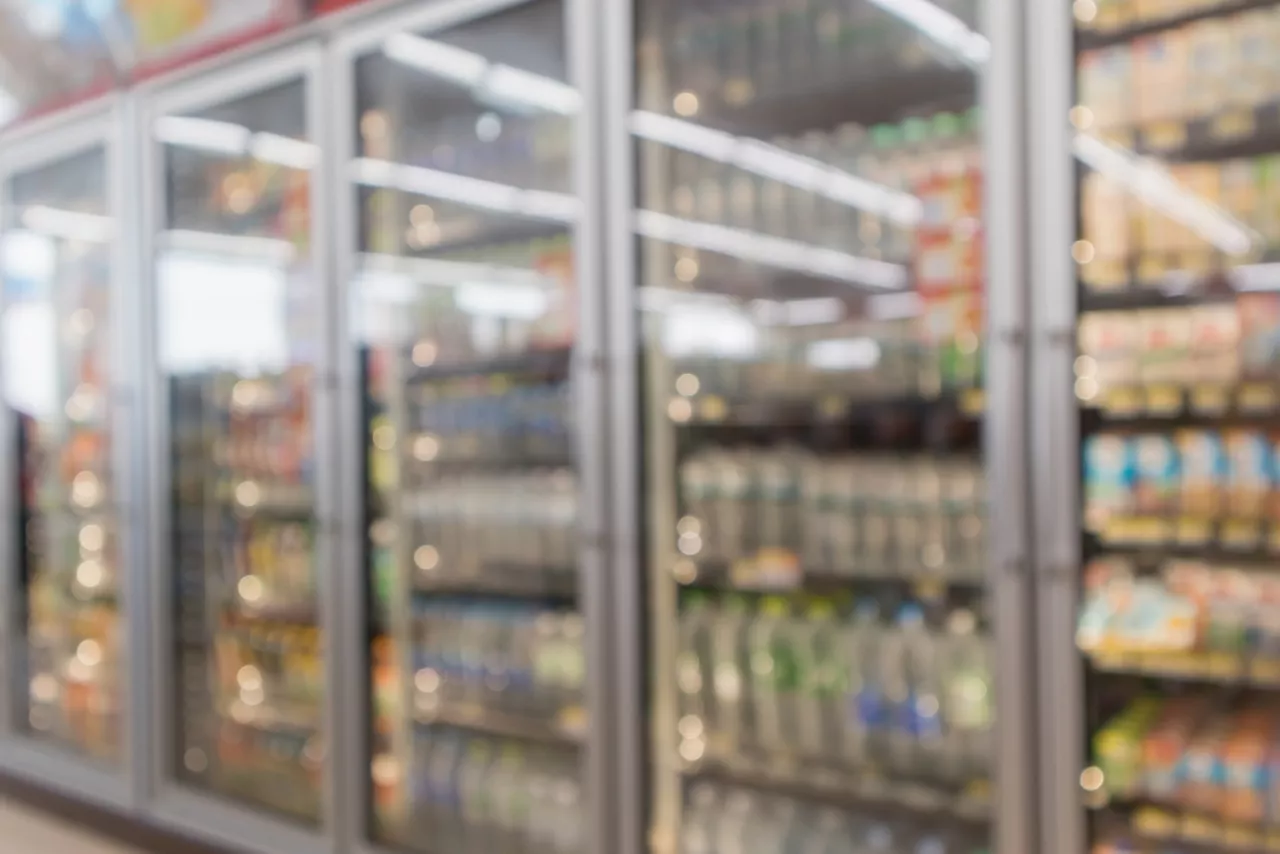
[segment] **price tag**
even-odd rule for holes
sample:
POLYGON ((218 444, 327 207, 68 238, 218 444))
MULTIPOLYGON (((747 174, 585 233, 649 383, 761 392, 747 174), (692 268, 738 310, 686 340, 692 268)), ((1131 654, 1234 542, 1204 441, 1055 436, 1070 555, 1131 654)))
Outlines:
POLYGON ((1219 114, 1213 121, 1211 127, 1211 133, 1217 140, 1235 140, 1252 135, 1256 129, 1256 118, 1252 109, 1236 109, 1219 114))
POLYGON ((1262 413, 1274 410, 1277 405, 1277 397, 1275 389, 1267 383, 1246 383, 1240 387, 1238 395, 1238 407, 1242 412, 1251 413, 1262 413))
POLYGON ((1178 414, 1183 408, 1182 390, 1177 386, 1166 384, 1150 385, 1145 390, 1146 401, 1145 408, 1150 415, 1166 417, 1178 414))
POLYGON ((1191 407, 1193 411, 1200 414, 1219 415, 1225 412, 1229 406, 1229 396, 1225 387, 1219 384, 1205 384, 1194 387, 1191 394, 1191 407))
POLYGON ((1221 545, 1232 550, 1243 551, 1252 550, 1258 548, 1261 536, 1260 523, 1250 520, 1228 520, 1222 524, 1219 534, 1219 538, 1221 545))
POLYGON ((1220 822, 1207 816, 1195 814, 1188 814, 1183 817, 1181 835, 1188 840, 1196 842, 1202 842, 1211 844, 1220 843, 1223 837, 1223 828, 1220 822))
POLYGON ((1168 266, 1164 258, 1158 255, 1143 255, 1138 265, 1137 274, 1139 280, 1144 283, 1157 283, 1161 281, 1168 271, 1168 266))
POLYGON ((1209 542, 1212 535, 1212 526, 1208 520, 1194 517, 1182 517, 1177 521, 1175 538, 1178 544, 1184 546, 1198 546, 1209 542))
POLYGON ((1144 836, 1160 839, 1172 837, 1177 831, 1178 823, 1177 818, 1172 812, 1156 807, 1144 807, 1135 811, 1132 818, 1132 823, 1135 831, 1144 836))
POLYGON ((713 422, 723 421, 728 416, 728 405, 724 398, 717 395, 707 395, 699 400, 698 407, 699 415, 702 420, 713 422))
POLYGON ((848 411, 849 407, 849 403, 848 399, 839 395, 831 394, 823 397, 819 402, 819 415, 825 419, 836 419, 845 415, 848 411))
POLYGON ((1261 846, 1262 837, 1258 829, 1244 824, 1228 823, 1223 826, 1222 841, 1224 845, 1231 848, 1253 850, 1261 846))
POLYGON ((1157 151, 1169 151, 1186 145, 1187 137, 1186 125, 1180 122, 1172 121, 1164 121, 1150 124, 1143 130, 1143 142, 1147 148, 1157 151))
POLYGON ((1141 411, 1143 403, 1142 397, 1136 388, 1120 386, 1108 389, 1105 394, 1101 407, 1106 415, 1117 418, 1129 418, 1137 416, 1141 411))
POLYGON ((983 389, 979 388, 970 388, 963 391, 960 396, 959 404, 961 412, 970 416, 975 416, 981 414, 985 408, 985 393, 983 389))

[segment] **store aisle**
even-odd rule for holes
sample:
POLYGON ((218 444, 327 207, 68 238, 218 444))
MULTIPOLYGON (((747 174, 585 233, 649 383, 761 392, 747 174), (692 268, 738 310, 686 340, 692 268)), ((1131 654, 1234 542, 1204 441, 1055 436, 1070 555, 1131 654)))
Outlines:
POLYGON ((2 849, 7 852, 40 852, 44 854, 142 854, 141 850, 109 841, 81 827, 51 814, 34 809, 12 799, 0 796, 0 838, 3 842, 2 849))

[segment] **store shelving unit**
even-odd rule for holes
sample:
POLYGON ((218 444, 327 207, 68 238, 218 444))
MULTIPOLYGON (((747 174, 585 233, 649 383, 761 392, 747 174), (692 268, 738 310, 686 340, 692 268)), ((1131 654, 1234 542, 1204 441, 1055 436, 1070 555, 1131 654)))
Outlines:
POLYGON ((2 445, 9 450, 0 464, 0 538, 13 574, 3 593, 7 612, 3 641, 5 682, 0 692, 5 730, 0 739, 0 762, 15 772, 58 787, 76 786, 95 801, 121 807, 133 804, 142 777, 132 752, 139 720, 125 714, 134 699, 127 663, 141 641, 140 632, 120 617, 138 587, 123 570, 133 553, 135 532, 127 510, 136 481, 129 462, 136 447, 129 432, 134 414, 129 403, 134 377, 128 338, 133 304, 127 282, 128 256, 113 238, 130 211, 119 190, 127 176, 122 108, 114 102, 93 104, 83 112, 10 133, 0 146, 0 193, 4 338, 2 445))
MULTIPOLYGON (((1017 695, 1026 579, 994 570, 1017 564, 1021 544, 1016 441, 992 462, 985 450, 1021 423, 1006 391, 1018 338, 986 335, 1018 327, 1023 301, 1001 248, 984 260, 984 220, 1010 224, 1005 172, 1017 166, 983 156, 993 133, 1001 151, 1008 113, 997 88, 974 110, 986 53, 1010 47, 1004 20, 989 40, 977 34, 991 19, 975 4, 938 4, 954 38, 937 40, 877 3, 642 3, 610 27, 609 50, 633 52, 635 73, 615 75, 611 96, 634 107, 613 139, 615 220, 634 224, 610 243, 618 306, 609 333, 643 352, 632 478, 643 500, 639 603, 633 670, 647 714, 627 719, 646 729, 631 764, 651 789, 647 807, 623 819, 647 828, 649 851, 720 851, 730 838, 762 850, 811 844, 910 850, 941 844, 959 850, 1025 850, 1024 825, 1013 802, 1027 771, 987 739, 994 725, 1018 745, 1028 707, 1017 695)), ((615 352, 623 376, 634 359, 625 342, 615 352)), ((625 382, 614 412, 629 409, 625 382)))
POLYGON ((352 526, 368 535, 351 557, 367 566, 363 588, 351 592, 368 607, 357 619, 375 628, 365 667, 375 698, 356 711, 369 733, 368 752, 353 761, 372 770, 352 791, 368 808, 356 828, 357 846, 427 851, 540 850, 569 853, 607 849, 603 730, 597 727, 597 697, 606 690, 597 651, 603 575, 589 543, 596 526, 600 435, 589 414, 595 402, 593 237, 597 225, 581 145, 595 107, 580 89, 582 29, 596 12, 569 1, 533 0, 418 9, 371 23, 339 40, 334 55, 343 68, 339 161, 348 165, 339 225, 343 277, 356 312, 342 334, 355 354, 344 377, 345 395, 363 401, 361 423, 349 429, 347 468, 364 500, 346 511, 352 526))
POLYGON ((1069 249, 1076 263, 1070 271, 1045 266, 1041 364, 1054 373, 1035 393, 1039 414, 1058 425, 1046 464, 1063 478, 1048 477, 1037 503, 1080 508, 1073 520, 1054 519, 1044 528, 1042 614, 1054 637, 1043 640, 1047 681, 1042 703, 1055 695, 1060 705, 1042 713, 1045 724, 1069 735, 1046 754, 1048 823, 1057 830, 1046 851, 1265 850, 1274 843, 1268 808, 1269 783, 1247 775, 1242 752, 1253 738, 1269 752, 1276 721, 1269 711, 1278 673, 1267 620, 1277 539, 1273 532, 1270 426, 1277 412, 1273 348, 1275 295, 1270 272, 1277 235, 1270 218, 1270 163, 1276 150, 1273 82, 1250 71, 1253 45, 1269 46, 1274 3, 1194 3, 1165 18, 1131 4, 1075 4, 1074 46, 1043 31, 1036 49, 1072 70, 1066 81, 1046 73, 1038 96, 1046 113, 1069 104, 1077 163, 1056 146, 1044 152, 1049 168, 1037 186, 1045 245, 1069 249), (1193 78, 1188 57, 1211 58, 1220 44, 1239 57, 1232 80, 1243 81, 1230 97, 1214 94, 1219 72, 1193 78), (1225 762, 1233 771, 1220 781, 1202 778, 1205 760, 1225 762), (1148 84, 1164 70, 1185 81, 1155 95, 1148 84), (1139 601, 1151 617, 1141 625, 1129 622, 1139 601), (1064 646, 1068 628, 1076 640, 1073 665, 1064 646), (1177 777, 1163 776, 1166 762, 1182 763, 1177 777), (1153 195, 1140 190, 1144 180, 1162 185, 1153 195), (1235 602, 1239 619, 1223 622, 1235 602), (1050 329, 1073 330, 1055 340, 1050 329), (1111 153, 1098 157, 1100 140, 1111 153))

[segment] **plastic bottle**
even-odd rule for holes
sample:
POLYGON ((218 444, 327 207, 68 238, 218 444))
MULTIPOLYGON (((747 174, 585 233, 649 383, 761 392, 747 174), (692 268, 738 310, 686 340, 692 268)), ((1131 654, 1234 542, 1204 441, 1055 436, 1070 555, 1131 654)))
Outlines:
POLYGON ((887 756, 886 736, 888 723, 881 644, 885 636, 878 603, 871 598, 856 603, 852 616, 842 630, 843 657, 849 667, 845 688, 845 714, 841 755, 847 764, 854 767, 865 766, 869 761, 882 760, 887 756))

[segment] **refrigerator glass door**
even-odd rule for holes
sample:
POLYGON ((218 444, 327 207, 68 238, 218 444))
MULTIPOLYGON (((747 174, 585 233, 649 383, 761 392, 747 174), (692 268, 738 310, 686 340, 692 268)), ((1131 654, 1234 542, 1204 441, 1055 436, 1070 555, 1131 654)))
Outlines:
POLYGON ((575 424, 577 313, 574 230, 580 203, 572 185, 573 133, 583 99, 569 83, 564 2, 536 0, 437 31, 395 31, 355 62, 352 163, 357 258, 350 285, 363 400, 371 691, 372 836, 385 843, 416 850, 479 852, 494 850, 583 851, 588 796, 580 782, 586 730, 584 619, 579 591, 578 528, 581 476, 575 424))
POLYGON ((1277 781, 1265 771, 1276 747, 1280 718, 1269 690, 1280 684, 1280 577, 1273 571, 1280 548, 1280 484, 1274 419, 1280 410, 1280 289, 1275 274, 1280 242, 1280 167, 1273 59, 1280 44, 1280 12, 1270 4, 1179 4, 1175 7, 1076 2, 1075 99, 1071 112, 1079 205, 1074 257, 1078 308, 1074 394, 1079 410, 1081 587, 1075 640, 1083 661, 1087 750, 1081 774, 1092 846, 1142 844, 1156 836, 1208 848, 1261 848, 1276 843, 1277 781))
POLYGON ((118 547, 121 528, 112 460, 110 389, 124 380, 112 375, 111 242, 116 231, 107 199, 106 147, 100 144, 10 177, 3 188, 2 254, 5 403, 17 421, 14 480, 4 487, 15 492, 17 577, 15 611, 20 627, 10 635, 22 643, 14 653, 14 718, 20 731, 112 766, 120 761, 123 677, 119 605, 123 585, 118 547))
POLYGON ((628 118, 637 160, 638 303, 642 344, 650 686, 650 843, 654 851, 986 851, 992 842, 997 617, 987 586, 992 538, 983 443, 986 418, 985 120, 978 106, 979 81, 991 52, 976 0, 900 3, 835 0, 645 0, 636 4, 636 108, 628 118))
POLYGON ((321 714, 325 685, 318 606, 314 381, 323 332, 318 315, 322 282, 310 265, 312 167, 318 164, 319 148, 307 138, 306 83, 297 79, 205 109, 156 117, 152 129, 162 151, 164 206, 154 271, 159 368, 167 400, 167 442, 170 538, 161 556, 172 572, 172 632, 176 713, 175 774, 180 781, 311 823, 319 822, 325 743, 321 714))

